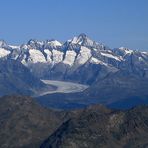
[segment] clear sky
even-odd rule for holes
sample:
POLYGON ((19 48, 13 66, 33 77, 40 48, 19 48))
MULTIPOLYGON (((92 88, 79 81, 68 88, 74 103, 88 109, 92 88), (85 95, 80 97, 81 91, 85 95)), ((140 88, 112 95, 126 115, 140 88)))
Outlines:
POLYGON ((115 47, 125 46, 133 49, 137 49, 148 50, 148 0, 0 0, 0 38, 6 40, 10 44, 18 44, 27 42, 30 38, 42 40, 54 38, 60 41, 64 41, 68 39, 78 35, 81 33, 85 33, 94 40, 105 43, 107 45, 112 48, 115 47))

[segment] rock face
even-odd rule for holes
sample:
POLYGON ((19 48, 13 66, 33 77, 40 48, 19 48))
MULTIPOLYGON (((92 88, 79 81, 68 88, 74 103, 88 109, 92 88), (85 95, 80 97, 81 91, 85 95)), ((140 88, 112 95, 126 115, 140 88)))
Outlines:
POLYGON ((30 71, 29 69, 19 62, 14 60, 9 59, 11 60, 0 59, 0 96, 14 94, 28 95, 32 95, 36 93, 38 91, 40 91, 46 87, 46 85, 41 82, 40 79, 36 78, 30 71))
POLYGON ((97 99, 99 103, 105 104, 111 107, 116 108, 123 108, 125 109, 133 107, 140 104, 148 104, 148 86, 147 81, 148 83, 148 78, 142 77, 140 77, 135 74, 125 71, 118 71, 118 72, 110 74, 104 79, 100 79, 94 83, 91 87, 87 89, 84 93, 88 98, 97 99))
POLYGON ((65 122, 46 140, 45 140, 41 146, 41 148, 99 148, 97 147, 106 148, 112 148, 110 147, 118 148, 129 147, 127 148, 147 147, 148 145, 147 139, 148 137, 148 107, 142 106, 144 107, 140 107, 134 108, 128 111, 123 112, 110 110, 101 106, 95 106, 87 108, 80 113, 76 117, 72 118, 65 122))
POLYGON ((14 96, 5 96, 7 97, 0 98, 0 147, 3 148, 14 148, 18 147, 35 148, 39 147, 40 143, 48 136, 48 134, 53 132, 63 121, 62 117, 63 117, 62 113, 52 110, 48 109, 48 110, 42 107, 38 104, 31 98, 30 97, 14 96))

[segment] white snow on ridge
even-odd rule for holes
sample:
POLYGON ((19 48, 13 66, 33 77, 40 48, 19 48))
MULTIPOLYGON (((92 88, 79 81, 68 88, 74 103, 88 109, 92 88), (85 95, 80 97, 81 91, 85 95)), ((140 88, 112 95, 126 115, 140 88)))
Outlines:
POLYGON ((51 57, 52 55, 51 51, 47 49, 45 49, 44 52, 46 53, 47 57, 47 61, 50 62, 52 61, 51 57))
POLYGON ((26 53, 23 57, 23 58, 21 62, 23 64, 27 66, 27 64, 25 60, 27 56, 26 57, 26 53))
POLYGON ((133 53, 133 50, 123 47, 118 48, 126 53, 124 54, 129 54, 133 53))
MULTIPOLYGON (((68 41, 71 41, 71 43, 76 44, 82 45, 82 44, 84 40, 85 39, 81 36, 77 37, 75 37, 72 39, 68 41)), ((87 37, 85 37, 86 41, 84 42, 89 46, 93 46, 94 42, 90 39, 87 37)))
POLYGON ((63 55, 64 53, 60 51, 54 49, 53 51, 52 49, 53 55, 53 62, 56 63, 62 62, 63 58, 63 55))
POLYGON ((100 60, 93 57, 91 57, 90 62, 90 63, 95 64, 99 64, 103 65, 108 66, 108 64, 103 62, 100 60))
POLYGON ((59 41, 55 40, 47 42, 52 46, 56 46, 54 47, 58 46, 62 46, 62 45, 59 41))
POLYGON ((24 44, 24 45, 21 46, 21 49, 23 49, 27 50, 28 48, 28 46, 24 44))
POLYGON ((87 45, 89 46, 93 46, 94 43, 91 39, 87 38, 87 45))
POLYGON ((101 52, 101 55, 106 57, 110 58, 120 61, 122 60, 118 57, 108 53, 105 53, 101 52))
POLYGON ((7 56, 9 53, 10 55, 10 51, 3 48, 0 48, 0 58, 7 56))
POLYGON ((103 62, 93 57, 90 59, 90 63, 97 64, 99 64, 103 62))
POLYGON ((44 42, 43 41, 37 41, 37 44, 42 45, 40 46, 44 45, 44 42))
POLYGON ((95 48, 92 49, 95 51, 97 51, 97 49, 95 48))
POLYGON ((79 65, 86 63, 88 60, 92 55, 91 54, 91 50, 83 46, 81 46, 81 49, 79 54, 76 60, 76 63, 81 64, 79 65))
POLYGON ((66 52, 66 54, 65 58, 63 62, 64 64, 68 64, 68 65, 72 66, 75 60, 76 54, 76 52, 72 51, 71 52, 70 50, 66 52))
POLYGON ((139 61, 142 61, 140 62, 144 61, 142 57, 138 57, 139 61))
POLYGON ((29 50, 30 58, 29 56, 31 62, 32 61, 34 63, 45 63, 46 61, 45 57, 44 56, 41 51, 35 49, 31 49, 29 50))
POLYGON ((12 48, 12 49, 16 49, 20 48, 20 46, 16 46, 10 45, 8 46, 12 48))
POLYGON ((142 54, 147 55, 148 55, 148 52, 142 52, 142 54))
POLYGON ((68 40, 72 42, 70 43, 77 44, 78 40, 77 36, 76 38, 75 36, 72 40, 68 40))

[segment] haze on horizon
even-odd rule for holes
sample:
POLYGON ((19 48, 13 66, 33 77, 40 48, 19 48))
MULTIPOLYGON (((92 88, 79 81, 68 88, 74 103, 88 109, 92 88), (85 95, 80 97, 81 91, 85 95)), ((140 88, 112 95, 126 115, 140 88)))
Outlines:
POLYGON ((2 0, 1 3, 0 16, 1 20, 0 27, 0 39, 3 39, 10 44, 21 44, 26 42, 30 39, 33 38, 41 40, 49 39, 53 38, 63 42, 69 39, 82 33, 88 34, 88 36, 96 41, 101 42, 107 45, 112 48, 117 47, 123 46, 134 49, 148 50, 148 28, 147 30, 148 22, 148 0, 92 0, 56 0, 12 0, 14 1, 6 0, 2 0))

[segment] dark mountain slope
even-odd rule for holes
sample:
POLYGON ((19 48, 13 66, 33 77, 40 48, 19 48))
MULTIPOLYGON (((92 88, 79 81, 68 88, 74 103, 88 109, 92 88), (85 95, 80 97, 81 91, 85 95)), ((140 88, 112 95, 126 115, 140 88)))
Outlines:
POLYGON ((144 106, 138 107, 125 112, 117 111, 112 111, 105 108, 101 106, 94 106, 92 107, 87 109, 78 114, 77 117, 72 118, 62 124, 60 128, 49 137, 41 146, 41 148, 100 148, 98 147, 105 148, 144 148, 148 147, 148 107, 144 106))
POLYGON ((41 141, 42 141, 47 137, 49 133, 53 133, 55 130, 64 120, 63 118, 64 114, 57 111, 52 110, 48 109, 48 110, 42 107, 36 103, 33 99, 29 97, 14 96, 8 97, 10 96, 8 96, 0 98, 0 147, 3 148, 19 148, 17 147, 35 148, 39 147, 41 141))
POLYGON ((49 109, 46 109, 37 104, 33 99, 28 97, 14 96, 9 97, 8 96, 0 98, 0 148, 15 148, 19 147, 28 148, 37 148, 42 143, 41 147, 44 148, 52 147, 53 148, 83 148, 87 147, 92 148, 99 148, 97 147, 106 148, 125 148, 130 148, 147 147, 148 145, 147 139, 148 139, 148 106, 140 106, 126 111, 122 111, 109 109, 101 105, 96 105, 85 108, 85 109, 69 111, 70 112, 62 111, 57 111, 49 109), (51 135, 45 142, 44 140, 50 135, 51 135))
POLYGON ((19 94, 32 95, 37 92, 35 91, 40 91, 46 87, 46 85, 44 84, 37 78, 33 75, 31 73, 29 69, 27 68, 22 64, 21 63, 14 60, 0 60, 0 96, 4 95, 15 94, 19 94))
POLYGON ((142 77, 141 78, 134 74, 126 71, 119 71, 117 72, 112 74, 112 73, 105 77, 106 78, 101 79, 96 82, 89 88, 84 92, 86 95, 93 99, 94 98, 98 99, 98 102, 106 105, 110 105, 111 107, 122 108, 127 108, 132 107, 136 105, 141 104, 148 103, 148 78, 142 77))

